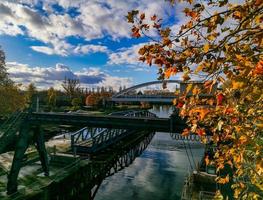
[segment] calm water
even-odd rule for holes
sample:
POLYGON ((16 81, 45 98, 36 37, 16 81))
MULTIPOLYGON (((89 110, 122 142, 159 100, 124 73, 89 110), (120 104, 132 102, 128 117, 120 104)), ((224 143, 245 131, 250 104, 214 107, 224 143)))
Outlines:
MULTIPOLYGON (((94 200, 170 200, 180 200, 181 192, 184 182, 185 176, 188 174, 190 166, 188 159, 183 143, 172 139, 168 133, 156 133, 156 134, 150 144, 141 156, 136 158, 132 165, 104 180, 94 200)), ((172 110, 168 107, 155 107, 151 110, 161 117, 168 117, 172 110)), ((193 160, 191 156, 190 158, 193 165, 199 161, 203 152, 203 148, 192 148, 193 160)), ((190 152, 188 148, 188 152, 190 156, 190 152)))

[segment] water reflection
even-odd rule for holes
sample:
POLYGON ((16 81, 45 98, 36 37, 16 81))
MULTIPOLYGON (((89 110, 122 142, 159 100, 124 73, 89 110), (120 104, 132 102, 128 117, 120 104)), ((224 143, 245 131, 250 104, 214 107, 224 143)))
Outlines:
MULTIPOLYGON (((183 187, 185 177, 189 171, 190 165, 187 157, 186 150, 182 144, 182 141, 173 140, 168 133, 156 133, 156 134, 150 144, 140 157, 136 158, 133 164, 112 176, 105 179, 102 184, 94 200, 133 200, 137 199, 150 200, 172 200, 180 199, 182 187, 183 187)), ((150 110, 160 117, 168 117, 172 112, 174 108, 167 106, 155 106, 150 110)), ((200 145, 192 148, 191 150, 193 157, 191 155, 190 160, 194 166, 199 161, 203 152, 203 147, 200 145)))

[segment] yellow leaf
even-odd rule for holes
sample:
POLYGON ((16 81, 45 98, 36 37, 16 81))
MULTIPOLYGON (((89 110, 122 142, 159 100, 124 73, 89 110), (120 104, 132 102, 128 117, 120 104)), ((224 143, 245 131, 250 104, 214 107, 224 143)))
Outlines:
POLYGON ((242 144, 243 144, 247 141, 247 137, 244 135, 242 135, 239 139, 239 143, 242 144))
POLYGON ((242 17, 241 16, 241 12, 240 11, 236 11, 233 13, 233 17, 236 19, 241 19, 242 17))
POLYGON ((224 178, 219 178, 217 182, 221 184, 224 184, 229 182, 229 175, 228 175, 224 178))
POLYGON ((188 84, 186 88, 186 94, 188 94, 192 88, 193 84, 188 84))
POLYGON ((193 95, 196 95, 201 93, 200 87, 199 89, 197 86, 195 86, 192 91, 193 95))
POLYGON ((245 83, 240 81, 234 81, 233 79, 232 84, 232 88, 235 89, 242 89, 245 85, 245 83))
POLYGON ((237 53, 236 58, 241 61, 245 59, 240 55, 239 56, 237 53))
POLYGON ((195 73, 197 73, 203 69, 205 67, 202 65, 200 65, 196 68, 195 73))
POLYGON ((203 48, 205 54, 206 53, 209 51, 210 45, 207 43, 206 43, 203 48))
POLYGON ((211 110, 205 109, 201 109, 199 113, 201 121, 202 120, 205 118, 205 117, 210 111, 211 110))
POLYGON ((213 41, 215 38, 216 37, 212 34, 211 34, 207 36, 207 39, 211 41, 213 41))
POLYGON ((256 127, 263 128, 263 123, 259 123, 255 125, 258 126, 256 127))
POLYGON ((205 158, 206 167, 209 163, 209 159, 207 155, 205 158))

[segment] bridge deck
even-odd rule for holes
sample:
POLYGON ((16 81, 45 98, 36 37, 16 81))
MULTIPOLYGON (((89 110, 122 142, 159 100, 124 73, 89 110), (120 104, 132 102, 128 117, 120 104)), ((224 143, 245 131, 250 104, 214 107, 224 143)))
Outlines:
POLYGON ((33 113, 30 117, 30 122, 38 124, 56 124, 73 125, 81 127, 89 126, 92 127, 115 128, 126 129, 144 129, 156 131, 169 132, 179 132, 183 130, 186 126, 183 121, 173 121, 173 124, 169 118, 160 118, 138 117, 139 118, 124 116, 99 116, 79 114, 59 113, 33 113))

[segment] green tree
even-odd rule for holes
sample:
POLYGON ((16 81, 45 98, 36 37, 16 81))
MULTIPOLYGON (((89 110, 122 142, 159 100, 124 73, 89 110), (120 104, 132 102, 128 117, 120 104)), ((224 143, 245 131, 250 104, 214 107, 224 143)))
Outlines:
MULTIPOLYGON (((133 24, 132 30, 132 36, 138 38, 146 34, 151 30, 157 32, 157 37, 151 37, 153 41, 139 50, 140 60, 150 65, 155 65, 159 67, 159 79, 167 79, 176 74, 181 73, 184 81, 190 80, 193 74, 199 75, 204 82, 204 89, 197 88, 194 84, 189 84, 185 93, 180 99, 185 103, 180 113, 182 117, 188 117, 189 128, 185 130, 183 134, 195 133, 203 137, 207 131, 202 127, 206 126, 213 135, 213 141, 218 147, 214 159, 206 162, 215 164, 219 173, 226 167, 231 168, 234 173, 225 173, 217 178, 218 183, 223 184, 231 182, 234 193, 234 198, 243 199, 260 199, 263 195, 263 161, 262 157, 263 147, 263 119, 262 115, 263 87, 263 9, 263 4, 262 0, 241 1, 237 4, 233 4, 226 0, 213 0, 205 1, 183 0, 185 8, 181 11, 185 14, 186 22, 179 29, 172 25, 165 25, 157 15, 150 16, 146 21, 146 15, 136 10, 129 12, 127 17, 128 21, 133 24), (201 99, 199 94, 210 92, 216 83, 224 84, 223 90, 217 93, 217 99, 201 99), (187 94, 190 90, 193 94, 192 98, 187 98, 187 94), (199 107, 201 102, 211 106, 199 107)), ((171 4, 177 6, 174 0, 170 0, 171 4)))
POLYGON ((1 45, 0 48, 0 86, 7 85, 9 85, 13 83, 8 77, 8 74, 6 70, 5 59, 5 54, 3 50, 1 49, 1 45))
POLYGON ((11 85, 1 86, 0 84, 0 110, 1 116, 7 116, 15 111, 24 109, 26 104, 26 99, 24 95, 22 93, 19 87, 15 85, 11 85), (3 94, 5 95, 2 95, 3 94))
POLYGON ((83 103, 82 104, 82 100, 79 96, 78 98, 73 98, 71 103, 73 107, 71 108, 74 110, 76 110, 80 109, 80 108, 83 103))
POLYGON ((57 94, 56 90, 52 87, 50 87, 47 92, 48 102, 48 104, 52 111, 56 106, 57 96, 57 94))
POLYGON ((15 111, 23 109, 25 105, 25 99, 19 87, 19 85, 15 85, 9 78, 5 67, 5 56, 4 51, 0 50, 0 99, 0 115, 2 116, 6 116, 10 114, 15 111))
POLYGON ((35 103, 33 98, 34 98, 37 93, 36 87, 34 83, 30 83, 27 87, 26 89, 26 93, 27 101, 30 103, 35 103))

